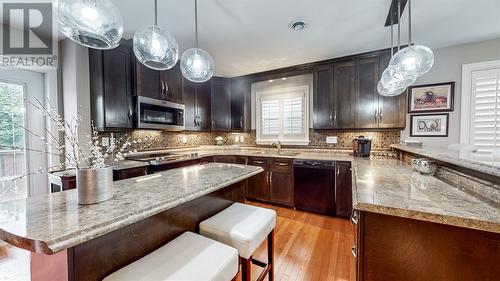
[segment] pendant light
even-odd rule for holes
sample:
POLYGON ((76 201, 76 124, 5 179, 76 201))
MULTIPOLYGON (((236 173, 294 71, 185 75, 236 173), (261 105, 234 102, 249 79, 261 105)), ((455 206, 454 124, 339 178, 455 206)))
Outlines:
POLYGON ((413 75, 420 76, 428 72, 432 68, 434 61, 434 55, 431 49, 424 45, 413 45, 411 38, 411 0, 408 0, 408 34, 409 38, 408 43, 408 47, 403 49, 399 51, 392 57, 389 65, 395 68, 396 70, 404 75, 413 75))
MULTIPOLYGON (((405 91, 407 87, 415 82, 417 77, 416 75, 404 75, 395 68, 389 65, 384 71, 377 85, 377 90, 380 95, 385 96, 396 96, 401 94, 405 91)), ((393 57, 394 49, 393 10, 393 5, 391 4, 390 16, 391 24, 391 58, 393 57)), ((398 51, 400 48, 400 20, 398 20, 398 38, 397 45, 398 51)), ((400 1, 398 0, 398 19, 400 19, 400 15, 401 11, 400 1)))
POLYGON ((197 0, 195 0, 195 40, 196 48, 191 48, 187 50, 182 54, 181 59, 180 65, 181 71, 184 77, 190 81, 199 83, 208 81, 213 75, 214 69, 214 62, 212 58, 209 53, 202 49, 198 48, 198 36, 197 13, 197 0))
POLYGON ((55 6, 59 27, 62 33, 69 38, 77 43, 90 48, 99 49, 111 49, 118 46, 123 34, 123 20, 116 6, 110 0, 58 0, 55 6))
POLYGON ((174 67, 178 60, 178 44, 174 37, 166 30, 158 26, 157 19, 157 0, 154 0, 154 25, 145 26, 134 34, 133 43, 133 50, 135 55, 140 62, 151 69, 160 70, 166 70, 174 67))

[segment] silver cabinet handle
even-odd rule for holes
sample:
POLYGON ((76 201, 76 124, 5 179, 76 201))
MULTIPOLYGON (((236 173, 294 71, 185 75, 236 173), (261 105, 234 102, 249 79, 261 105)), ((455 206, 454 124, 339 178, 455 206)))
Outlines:
POLYGON ((334 114, 334 123, 336 123, 337 117, 337 112, 335 109, 334 114))
POLYGON ((379 122, 382 123, 383 121, 383 113, 382 109, 379 109, 379 122))
POLYGON ((333 121, 333 115, 334 114, 330 113, 329 118, 329 124, 332 125, 333 121))
POLYGON ((357 251, 356 246, 352 246, 351 251, 351 252, 355 259, 356 257, 357 259, 357 251))
POLYGON ((254 160, 250 162, 253 162, 251 163, 258 164, 264 164, 264 161, 258 161, 254 160))
POLYGON ((289 166, 289 164, 287 163, 283 163, 278 162, 274 163, 275 165, 282 166, 289 166))
POLYGON ((213 120, 212 119, 211 124, 212 128, 216 127, 215 126, 215 121, 213 120))
POLYGON ((351 221, 354 226, 356 226, 358 223, 358 214, 353 208, 351 215, 351 221))
POLYGON ((128 115, 128 119, 130 120, 131 119, 133 115, 133 111, 131 106, 129 106, 128 115))
POLYGON ((244 125, 243 127, 243 116, 241 116, 240 119, 240 126, 243 130, 244 125))

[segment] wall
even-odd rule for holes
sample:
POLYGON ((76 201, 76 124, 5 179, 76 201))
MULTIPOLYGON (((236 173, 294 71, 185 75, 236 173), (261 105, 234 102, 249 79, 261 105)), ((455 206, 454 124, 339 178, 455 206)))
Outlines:
POLYGON ((74 122, 77 118, 80 119, 80 124, 79 141, 81 144, 89 142, 91 133, 90 96, 90 90, 88 56, 88 49, 68 39, 65 39, 60 42, 61 72, 64 119, 68 122, 74 122))
POLYGON ((486 41, 470 43, 449 47, 437 49, 434 50, 435 59, 433 68, 427 73, 422 76, 416 81, 415 85, 454 81, 455 82, 454 111, 450 112, 449 137, 409 137, 410 127, 410 116, 407 114, 407 127, 401 134, 402 140, 409 139, 423 141, 425 145, 444 147, 453 143, 459 143, 460 135, 460 117, 462 77, 462 64, 475 63, 500 59, 500 39, 496 39, 486 41))

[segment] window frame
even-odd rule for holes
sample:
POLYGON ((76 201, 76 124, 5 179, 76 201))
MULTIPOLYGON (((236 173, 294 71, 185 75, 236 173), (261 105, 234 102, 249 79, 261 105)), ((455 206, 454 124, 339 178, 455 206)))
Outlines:
POLYGON ((269 145, 276 142, 279 139, 282 144, 289 145, 302 145, 306 146, 310 143, 309 136, 309 114, 310 98, 309 100, 310 90, 308 85, 301 86, 290 87, 278 89, 258 91, 255 92, 255 101, 256 143, 260 145, 269 145), (298 138, 288 138, 281 133, 274 138, 264 137, 263 138, 261 124, 261 99, 276 96, 292 94, 292 95, 298 93, 303 96, 303 109, 304 111, 302 123, 303 122, 304 133, 302 137, 298 138))
POLYGON ((471 144, 471 121, 472 107, 475 105, 471 102, 473 101, 472 91, 473 87, 472 82, 473 73, 477 71, 481 71, 499 69, 500 67, 500 60, 496 60, 492 61, 489 61, 477 63, 465 64, 462 65, 462 78, 461 97, 460 138, 460 144, 471 144))

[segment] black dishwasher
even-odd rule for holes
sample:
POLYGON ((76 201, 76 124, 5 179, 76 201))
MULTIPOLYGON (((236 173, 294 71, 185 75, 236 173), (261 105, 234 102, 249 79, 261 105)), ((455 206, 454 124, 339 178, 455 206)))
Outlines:
POLYGON ((296 209, 334 216, 335 214, 335 161, 308 160, 300 159, 296 159, 294 162, 294 204, 296 209))

